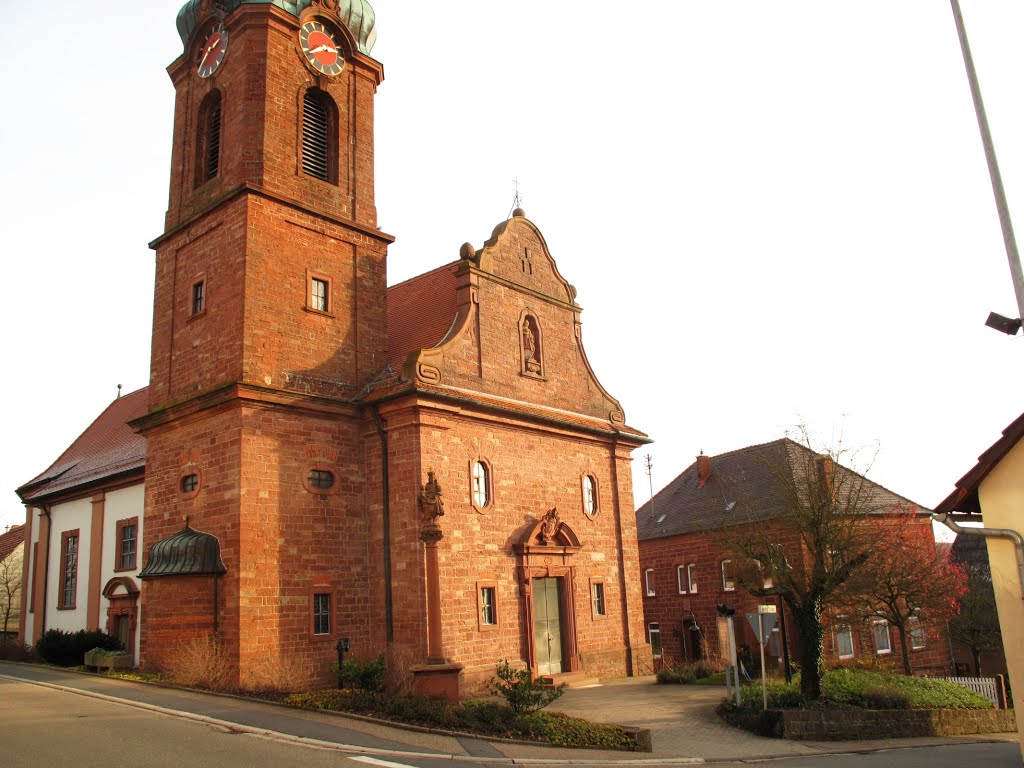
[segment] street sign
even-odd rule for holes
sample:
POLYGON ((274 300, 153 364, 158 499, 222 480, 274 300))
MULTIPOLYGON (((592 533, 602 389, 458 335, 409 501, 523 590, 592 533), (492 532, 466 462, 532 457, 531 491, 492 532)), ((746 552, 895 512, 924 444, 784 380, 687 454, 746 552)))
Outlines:
POLYGON ((774 605, 758 605, 758 614, 777 614, 777 607, 774 605))
POLYGON ((747 612, 746 614, 754 635, 758 638, 759 644, 764 645, 771 635, 772 631, 777 623, 778 615, 773 613, 766 613, 760 614, 747 612))

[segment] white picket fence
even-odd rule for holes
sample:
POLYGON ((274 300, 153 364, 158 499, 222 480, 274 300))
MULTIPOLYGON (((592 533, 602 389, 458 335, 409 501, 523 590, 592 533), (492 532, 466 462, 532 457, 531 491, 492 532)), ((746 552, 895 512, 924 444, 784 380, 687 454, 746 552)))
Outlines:
POLYGON ((942 677, 937 679, 944 680, 964 686, 976 693, 989 699, 996 708, 1000 705, 999 698, 997 691, 997 682, 995 678, 966 677, 942 677))

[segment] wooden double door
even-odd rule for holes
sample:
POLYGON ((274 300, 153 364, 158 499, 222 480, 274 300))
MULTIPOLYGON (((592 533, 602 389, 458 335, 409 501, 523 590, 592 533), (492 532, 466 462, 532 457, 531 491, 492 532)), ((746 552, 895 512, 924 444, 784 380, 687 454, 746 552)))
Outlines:
POLYGON ((554 577, 532 579, 534 640, 538 675, 556 674, 565 671, 563 665, 564 651, 562 605, 563 579, 554 577))

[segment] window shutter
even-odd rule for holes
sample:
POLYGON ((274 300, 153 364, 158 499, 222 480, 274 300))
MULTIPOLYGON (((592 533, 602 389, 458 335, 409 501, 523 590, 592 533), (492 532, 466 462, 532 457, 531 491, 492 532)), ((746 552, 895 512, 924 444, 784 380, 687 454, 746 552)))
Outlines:
POLYGON ((216 103, 212 104, 208 116, 208 128, 205 164, 205 180, 213 179, 219 173, 219 160, 221 117, 221 106, 218 98, 216 103))
POLYGON ((329 124, 327 108, 322 99, 312 92, 307 92, 304 97, 303 104, 302 149, 302 169, 306 174, 325 181, 329 180, 328 166, 329 152, 329 124))

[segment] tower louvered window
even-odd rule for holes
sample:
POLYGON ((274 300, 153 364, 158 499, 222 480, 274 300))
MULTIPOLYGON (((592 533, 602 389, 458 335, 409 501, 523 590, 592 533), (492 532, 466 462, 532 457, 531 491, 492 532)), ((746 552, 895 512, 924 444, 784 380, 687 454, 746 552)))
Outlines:
POLYGON ((214 91, 206 97, 200 107, 198 131, 196 147, 195 186, 200 186, 218 175, 219 171, 221 128, 221 98, 219 92, 214 91))
POLYGON ((302 133, 302 169, 305 174, 326 181, 331 181, 331 114, 323 94, 315 90, 310 90, 304 95, 303 104, 302 133))

